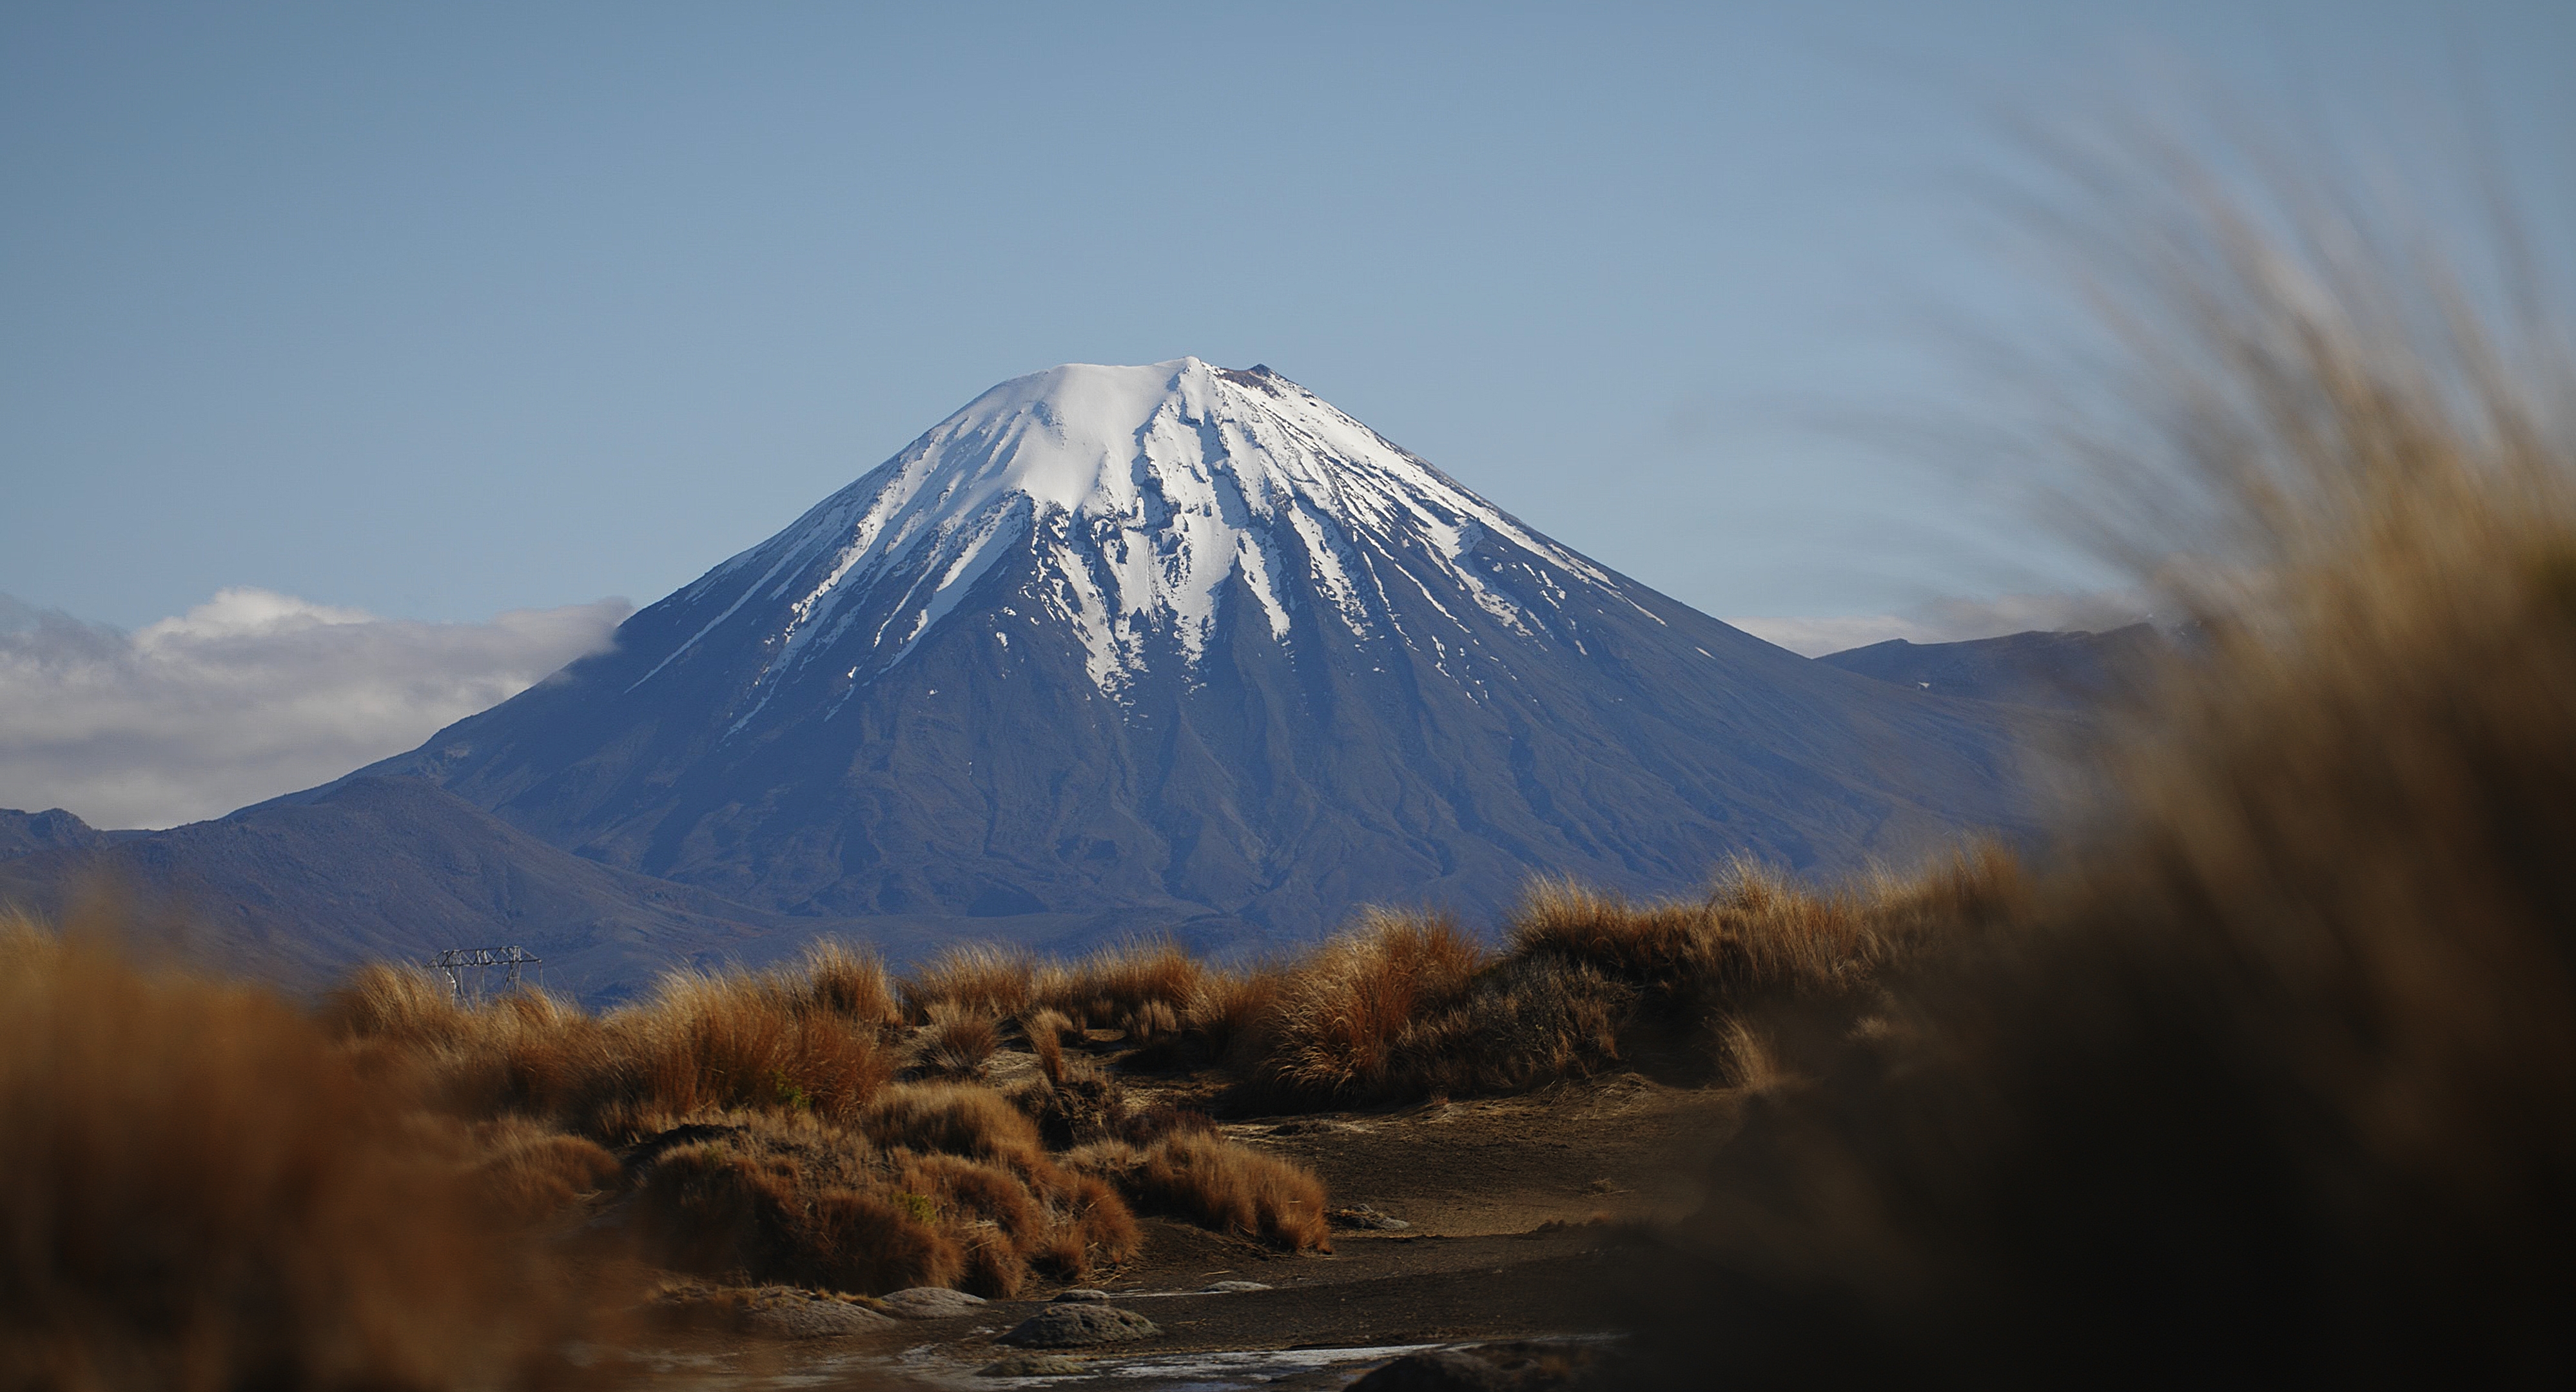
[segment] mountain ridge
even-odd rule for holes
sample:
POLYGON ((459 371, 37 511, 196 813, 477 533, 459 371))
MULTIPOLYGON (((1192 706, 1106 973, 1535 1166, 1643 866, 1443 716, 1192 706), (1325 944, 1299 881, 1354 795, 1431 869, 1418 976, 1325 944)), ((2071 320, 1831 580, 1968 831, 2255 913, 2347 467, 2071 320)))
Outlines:
POLYGON ((1926 644, 1894 639, 1819 656, 1817 662, 1921 691, 1990 702, 2086 711, 2139 695, 2158 660, 2171 654, 2173 644, 2152 624, 2141 622, 2099 632, 2076 630, 2033 630, 1986 638, 1926 644))

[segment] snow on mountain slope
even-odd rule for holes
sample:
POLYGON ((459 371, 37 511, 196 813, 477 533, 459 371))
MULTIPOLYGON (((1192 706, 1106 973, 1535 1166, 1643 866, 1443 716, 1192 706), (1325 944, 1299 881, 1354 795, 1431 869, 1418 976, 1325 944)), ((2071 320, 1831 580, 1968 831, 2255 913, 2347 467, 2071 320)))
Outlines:
POLYGON ((1522 633, 1538 626, 1517 601, 1489 584, 1467 557, 1489 535, 1616 594, 1613 578, 1574 553, 1534 535, 1484 499, 1267 367, 1218 370, 1193 357, 1141 367, 1068 364, 998 385, 770 541, 719 566, 687 593, 705 592, 757 572, 735 605, 766 601, 782 615, 764 677, 772 682, 842 636, 863 612, 880 669, 893 664, 945 617, 996 559, 1027 541, 1054 577, 1041 611, 1081 637, 1094 687, 1112 697, 1141 669, 1149 634, 1169 635, 1190 662, 1202 657, 1224 582, 1239 576, 1278 641, 1290 641, 1289 607, 1301 587, 1321 598, 1342 632, 1362 641, 1399 620, 1389 582, 1449 588, 1522 633), (1381 557, 1405 557, 1392 576, 1381 557))

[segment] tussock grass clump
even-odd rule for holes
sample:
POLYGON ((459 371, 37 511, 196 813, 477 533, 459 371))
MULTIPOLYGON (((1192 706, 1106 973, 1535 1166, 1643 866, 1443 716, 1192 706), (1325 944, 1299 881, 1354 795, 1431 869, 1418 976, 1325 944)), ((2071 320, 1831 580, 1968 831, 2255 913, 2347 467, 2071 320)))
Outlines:
POLYGON ((1071 1153, 1069 1163, 1107 1177, 1140 1208, 1187 1217, 1200 1224, 1291 1251, 1330 1251, 1324 1189, 1312 1174, 1286 1161, 1229 1142, 1206 1130, 1176 1130, 1144 1143, 1113 1139, 1094 1142, 1071 1153))
POLYGON ((437 1081, 445 1108, 464 1117, 519 1115, 613 1146, 633 1142, 686 1115, 749 1109, 806 1112, 842 1120, 855 1115, 900 1067, 894 989, 876 960, 827 942, 811 950, 801 968, 756 974, 673 973, 643 1001, 597 1017, 538 991, 520 991, 467 1010, 426 972, 381 966, 364 968, 324 1002, 323 1018, 368 1053, 418 1063, 437 1081))
POLYGON ((1401 1084, 1406 1064, 1415 1064, 1428 1048, 1423 1026, 1464 999, 1477 972, 1487 964, 1486 951, 1450 919, 1373 912, 1356 928, 1292 966, 1262 1022, 1255 1080, 1287 1095, 1323 1098, 1371 1096, 1401 1084))
POLYGON ((944 1004, 997 1018, 1017 1017, 1031 1007, 1037 966, 1035 959, 1025 952, 979 944, 953 946, 901 983, 900 995, 906 1017, 913 1023, 925 1023, 932 1004, 944 1004))
POLYGON ((741 1113, 732 1130, 670 1149, 655 1158, 635 1193, 635 1212, 657 1256, 684 1270, 870 1295, 918 1285, 957 1285, 987 1296, 1017 1295, 1037 1271, 1067 1281, 1132 1255, 1142 1237, 1125 1205, 1101 1179, 1059 1166, 1042 1150, 1031 1122, 987 1089, 944 1084, 892 1087, 852 1128, 808 1115, 741 1113))
POLYGON ((1106 948, 1046 973, 1040 984, 1040 999, 1087 1028, 1113 1028, 1125 1032, 1138 1044, 1152 1043, 1175 1028, 1179 1018, 1211 972, 1209 967, 1178 944, 1165 940, 1148 940, 1106 948))
POLYGON ((1847 990, 1928 945, 1950 946, 1966 931, 2006 913, 2025 889, 2018 863, 1996 846, 1979 846, 1914 877, 1880 874, 1822 891, 1801 887, 1756 862, 1740 861, 1729 867, 1703 901, 1636 904, 1559 880, 1533 883, 1511 919, 1511 955, 1579 965, 1668 1001, 1738 1004, 1770 996, 1847 990))
POLYGON ((569 1331, 566 1283, 511 1213, 486 1206, 470 1152, 452 1133, 417 1123, 408 1078, 361 1071, 306 1014, 257 989, 142 971, 87 936, 105 927, 77 919, 64 940, 23 921, 0 923, 0 1278, 0 1385, 69 1388, 388 1387, 517 1386, 543 1381, 553 1341, 569 1331))
POLYGON ((1196 984, 1190 997, 1182 1004, 1181 1017, 1185 1033, 1204 1042, 1210 1057, 1241 1067, 1252 1050, 1263 1044, 1264 1025, 1277 1011, 1286 977, 1285 970, 1275 963, 1223 972, 1209 972, 1196 984))
POLYGON ((559 1213, 582 1197, 615 1189, 623 1178, 619 1158, 589 1139, 570 1135, 518 1116, 507 1116, 472 1127, 470 1147, 480 1158, 474 1188, 531 1221, 559 1213))
POLYGON ((993 1089, 955 1084, 904 1084, 891 1088, 865 1111, 860 1120, 861 1128, 878 1144, 968 1156, 1031 1169, 1045 1164, 1045 1150, 1034 1121, 993 1089))
POLYGON ((926 1008, 927 1019, 915 1045, 923 1066, 937 1073, 966 1078, 981 1077, 987 1062, 1001 1046, 1001 1026, 992 1016, 944 1002, 933 1002, 926 1008))
MULTIPOLYGON (((432 979, 388 967, 358 973, 322 1011, 356 1059, 429 1077, 439 1107, 470 1125, 489 1157, 485 1180, 526 1211, 557 1211, 607 1191, 621 1195, 655 1258, 691 1272, 870 1293, 916 1284, 959 1284, 992 1296, 1018 1293, 1037 1272, 1071 1280, 1131 1255, 1142 1236, 1124 1198, 1099 1175, 1061 1165, 1049 1150, 1116 1135, 1151 1144, 1212 1130, 1204 1115, 1160 1106, 1138 1108, 1092 1056, 1066 1052, 1079 1024, 1055 1003, 1083 999, 1085 1011, 1120 1011, 1132 1045, 1169 1045, 1183 1036, 1185 1002, 1204 997, 1214 973, 1165 944, 1105 951, 1072 968, 1041 968, 1022 953, 955 948, 914 979, 894 984, 873 959, 827 944, 796 969, 757 974, 674 974, 643 1001, 596 1018, 532 991, 463 1010, 432 979), (1040 1063, 1039 1076, 1009 1098, 980 1082, 1002 1043, 1006 1009, 1040 1063), (907 1057, 939 1081, 894 1082, 907 1057), (624 1168, 602 1146, 626 1147, 624 1168)), ((1233 1225, 1241 1215, 1208 1202, 1174 1210, 1233 1225)), ((1254 1201, 1247 1231, 1262 1232, 1262 1211, 1296 1207, 1276 1198, 1254 1201)), ((1265 1195, 1290 1183, 1271 1175, 1265 1195)))
POLYGON ((1381 913, 1301 960, 1204 982, 1187 1027, 1225 1038, 1209 1048, 1244 1078, 1250 1101, 1283 1108, 1519 1088, 1648 1058, 1686 1074, 1724 1073, 1726 1051, 1757 1042, 1745 1020, 1782 999, 1863 997, 1889 968, 1972 941, 2007 915, 2028 888, 2015 861, 1998 849, 1980 846, 1914 878, 1883 874, 1827 891, 1801 887, 1756 864, 1738 863, 1701 900, 1636 903, 1559 880, 1534 883, 1512 917, 1504 950, 1491 953, 1447 921, 1381 913))
POLYGON ((1051 1083, 1063 1083, 1066 1078, 1066 1057, 1063 1051, 1064 1035, 1075 1031, 1072 1022, 1060 1012, 1050 1009, 1039 1009, 1024 1017, 1021 1023, 1022 1032, 1039 1064, 1042 1075, 1051 1083))
POLYGON ((1708 1349, 1726 1350, 1728 1379, 1759 1387, 2169 1385, 2210 1375, 2275 1386, 2559 1386, 2576 1370, 2576 913, 2576 422, 2576 375, 2554 342, 2509 349, 2449 271, 2382 250, 2342 206, 2247 207, 2221 200, 2125 221, 2113 241, 2142 283, 2114 322, 2142 371, 2143 420, 2090 439, 2140 554, 2203 548, 2179 595, 2204 636, 2110 765, 2108 804, 1995 935, 1929 971, 1894 980, 1872 1030, 1777 1028, 1783 1076, 1704 1181, 1711 1200, 1627 1296, 1672 1387, 1702 1386, 1708 1349))

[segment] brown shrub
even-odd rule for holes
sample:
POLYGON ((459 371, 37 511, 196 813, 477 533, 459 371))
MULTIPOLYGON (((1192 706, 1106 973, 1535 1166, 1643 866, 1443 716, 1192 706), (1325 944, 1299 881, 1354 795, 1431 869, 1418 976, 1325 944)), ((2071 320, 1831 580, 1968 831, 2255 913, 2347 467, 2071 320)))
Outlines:
POLYGON ((865 1143, 820 1122, 800 1126, 784 1121, 762 1123, 749 1133, 674 1148, 657 1158, 635 1192, 633 1220, 657 1257, 678 1269, 870 1294, 917 1285, 952 1285, 964 1271, 963 1250, 955 1235, 943 1229, 927 1199, 906 1203, 902 1192, 881 1181, 865 1143))
POLYGON ((1083 1275, 1093 1261, 1120 1262, 1132 1256, 1142 1247, 1143 1233, 1132 1213, 1113 1187, 1094 1173, 1068 1172, 1056 1202, 1069 1220, 1049 1242, 1073 1244, 1047 1249, 1054 1270, 1073 1276, 1083 1275))
MULTIPOLYGON (((1728 1381, 1758 1387, 2170 1385, 2209 1377, 2262 1386, 2558 1386, 2576 1374, 2576 876, 2576 432, 2567 413, 2576 381, 2556 340, 2510 347, 2450 269, 2385 249, 2349 206, 2218 201, 2177 211, 2121 205, 2111 248, 2149 281, 2096 280, 2148 390, 2141 415, 2073 441, 2118 470, 2103 482, 2144 556, 2199 551, 2182 603, 2202 629, 2159 703, 2105 760, 2106 800, 2001 934, 1918 977, 1896 979, 1865 1030, 1794 1011, 1770 1031, 1791 1083, 1763 1099, 1702 1186, 1710 1200, 1624 1292, 1670 1387, 1705 1386, 1710 1348, 1725 1349, 1728 1381)), ((2162 150, 2139 178, 2206 190, 2224 182, 2162 150)))
POLYGON ((348 980, 325 996, 318 1015, 326 1027, 345 1037, 382 1040, 404 1045, 444 1045, 462 1038, 469 1028, 467 1012, 459 1005, 447 983, 425 969, 377 963, 360 967, 348 980))
POLYGON ((1072 1021, 1055 1009, 1039 1009, 1022 1018, 1022 1031, 1038 1061, 1042 1074, 1051 1082, 1061 1083, 1067 1076, 1062 1036, 1073 1031, 1072 1021))
POLYGON ((871 952, 853 949, 833 939, 819 940, 807 950, 797 968, 776 974, 769 979, 799 1007, 831 1014, 862 1029, 884 1029, 900 1024, 902 1016, 895 987, 880 957, 871 952))
POLYGON ((1217 1123, 1203 1110, 1157 1101, 1143 1106, 1121 1105, 1109 1120, 1108 1129, 1121 1138, 1140 1145, 1147 1144, 1168 1135, 1183 1133, 1217 1135, 1217 1123))
POLYGON ((493 1197, 511 1211, 533 1221, 557 1214, 580 1198, 612 1187, 622 1174, 618 1158, 590 1140, 552 1130, 520 1117, 510 1116, 474 1127, 468 1148, 480 1157, 474 1182, 478 1190, 493 1197))
POLYGON ((1121 1140, 1098 1142, 1070 1153, 1068 1163, 1110 1180, 1142 1207, 1184 1216, 1209 1227, 1260 1240, 1289 1251, 1330 1251, 1325 1189, 1312 1173, 1290 1162, 1250 1150, 1204 1131, 1171 1132, 1145 1147, 1121 1140))
POLYGON ((1999 847, 1980 843, 1911 877, 1881 873, 1825 891, 1803 887, 1752 861, 1736 861, 1701 901, 1635 904, 1561 880, 1533 882, 1511 919, 1511 956, 1579 964, 1642 992, 1656 1002, 1695 1013, 1738 1010, 1770 1000, 1818 992, 1847 992, 1866 985, 1883 967, 1907 960, 1927 946, 1956 946, 2018 905, 2027 889, 2017 861, 1999 847))
POLYGON ((1117 1132, 1119 1120, 1129 1110, 1124 1089, 1119 1080, 1088 1060, 1077 1057, 1065 1059, 1061 1076, 1054 1080, 1038 1079, 1014 1089, 1006 1099, 1033 1121, 1048 1147, 1063 1150, 1117 1132))
POLYGON ((1623 1059, 1623 1036, 1637 1034, 1639 990, 1586 963, 1539 955, 1510 957, 1481 973, 1463 999, 1416 1022, 1403 1041, 1401 1061, 1380 1089, 1386 1092, 1455 1094, 1524 1088, 1559 1077, 1586 1075, 1623 1059))
POLYGON ((979 1158, 1037 1173, 1048 1165, 1036 1124, 1000 1094, 988 1088, 951 1084, 899 1084, 886 1089, 858 1118, 859 1127, 876 1145, 979 1158))
POLYGON ((989 1059, 1000 1046, 1000 1029, 996 1019, 979 1011, 938 1000, 926 1006, 927 1021, 915 1045, 923 1066, 935 1072, 962 1078, 980 1078, 989 1059))
POLYGON ((622 1104, 676 1114, 741 1108, 809 1111, 826 1118, 847 1118, 856 1114, 896 1070, 894 1053, 873 1026, 861 1026, 825 1011, 801 1011, 769 982, 757 977, 680 974, 666 977, 646 1004, 616 1013, 608 1022, 616 1052, 606 1077, 622 1104))
POLYGON ((1034 1265, 1067 1280, 1085 1276, 1096 1262, 1122 1260, 1134 1252, 1139 1234, 1123 1203, 1094 1179, 1066 1172, 1035 1151, 1024 1118, 996 1127, 992 1118, 972 1119, 977 1100, 994 1101, 988 1090, 948 1086, 892 1089, 870 1115, 889 1124, 873 1139, 809 1117, 743 1113, 741 1130, 674 1147, 652 1161, 635 1196, 636 1221, 657 1257, 681 1269, 719 1276, 730 1273, 865 1294, 918 1285, 964 1285, 977 1293, 1005 1297, 1024 1289, 1034 1265))
POLYGON ((930 1005, 941 1002, 998 1019, 1019 1016, 1031 1007, 1035 963, 1027 953, 990 945, 954 945, 899 986, 904 1012, 915 1024, 927 1022, 930 1005))
POLYGON ((1032 1191, 1028 1180, 1006 1168, 953 1155, 902 1156, 897 1179, 902 1194, 919 1199, 937 1212, 966 1255, 962 1289, 996 1299, 1018 1295, 1027 1278, 1030 1254, 1044 1252, 1053 1257, 1060 1249, 1047 1243, 1054 1216, 1032 1191))
POLYGON ((510 1386, 548 1378, 552 1348, 571 1318, 566 1279, 517 1226, 485 1205, 448 1145, 424 1143, 403 1077, 362 1075, 309 1017, 257 989, 144 973, 85 939, 64 943, 21 921, 0 926, 0 1239, 0 1385, 67 1388, 394 1387, 510 1386))
POLYGON ((1162 1000, 1149 1000, 1120 1016, 1118 1026, 1130 1044, 1149 1046, 1169 1041, 1179 1030, 1179 1016, 1170 1003, 1162 1000))
POLYGON ((1483 950, 1450 920, 1371 912, 1357 929, 1330 942, 1289 969, 1264 1028, 1255 1078, 1284 1094, 1316 1099, 1363 1097, 1402 1089, 1410 1082, 1403 1068, 1415 1023, 1460 1002, 1485 958, 1483 950))
POLYGON ((1182 1009, 1182 1027, 1204 1041, 1210 1056, 1240 1070, 1249 1063, 1248 1053, 1265 1038, 1265 1026, 1278 1009, 1286 971, 1274 964, 1223 972, 1211 970, 1203 976, 1182 1009))
POLYGON ((896 1071, 889 990, 875 961, 826 943, 807 955, 806 976, 790 972, 670 975, 643 1001, 598 1018, 536 990, 516 992, 470 1010, 459 1009, 417 973, 382 966, 364 968, 324 1002, 323 1018, 359 1047, 359 1058, 392 1058, 433 1078, 439 1106, 466 1119, 517 1113, 599 1141, 622 1145, 658 1128, 674 1116, 740 1109, 812 1112, 832 1119, 852 1116, 896 1071))
POLYGON ((1046 971, 1039 1001, 1092 1028, 1127 1028, 1138 1019, 1178 1018, 1208 974, 1208 968, 1184 948, 1168 940, 1147 940, 1100 949, 1073 964, 1046 971))

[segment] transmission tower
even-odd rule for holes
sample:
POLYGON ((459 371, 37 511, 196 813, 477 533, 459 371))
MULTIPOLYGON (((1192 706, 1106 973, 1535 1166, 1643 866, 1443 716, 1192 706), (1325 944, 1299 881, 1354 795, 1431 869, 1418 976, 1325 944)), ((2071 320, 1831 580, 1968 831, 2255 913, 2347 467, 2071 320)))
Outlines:
POLYGON ((440 951, 425 965, 446 975, 459 1006, 471 1005, 475 1000, 489 998, 486 988, 489 972, 497 967, 505 973, 504 990, 515 990, 520 983, 522 965, 542 964, 543 959, 527 952, 519 945, 500 947, 454 948, 440 951), (473 972, 473 989, 469 995, 466 973, 473 972))

